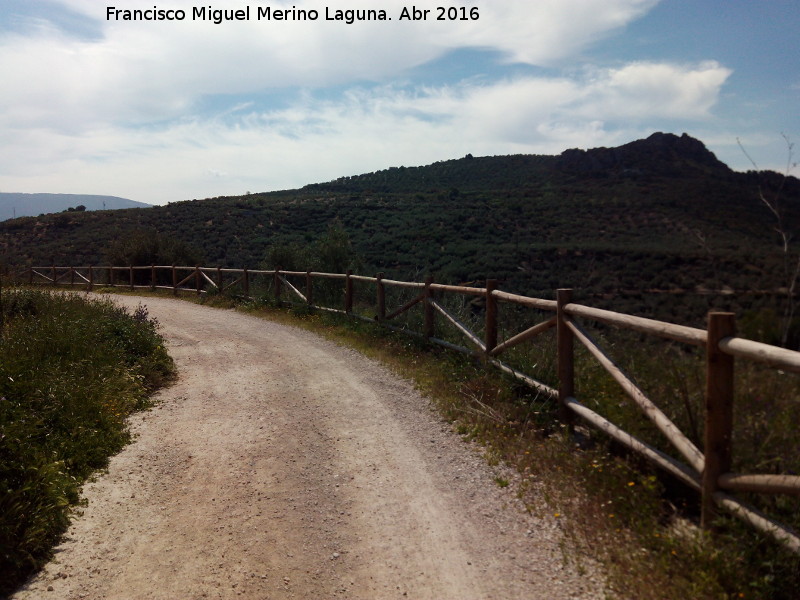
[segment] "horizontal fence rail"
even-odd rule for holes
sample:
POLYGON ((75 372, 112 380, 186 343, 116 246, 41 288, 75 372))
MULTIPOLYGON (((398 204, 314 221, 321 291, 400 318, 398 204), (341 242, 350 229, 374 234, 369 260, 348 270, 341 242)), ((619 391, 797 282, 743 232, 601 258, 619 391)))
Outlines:
POLYGON ((499 290, 495 280, 487 280, 484 287, 437 284, 429 276, 424 283, 386 279, 381 272, 374 277, 342 273, 152 265, 151 266, 28 267, 14 276, 19 283, 92 288, 98 286, 124 287, 130 289, 163 289, 200 294, 227 293, 253 300, 257 285, 264 296, 271 293, 277 303, 305 305, 311 309, 340 313, 380 324, 463 353, 474 354, 558 402, 562 419, 570 426, 577 417, 683 482, 701 494, 701 525, 707 530, 720 507, 774 538, 793 552, 800 554, 800 536, 727 492, 800 495, 800 477, 789 475, 730 473, 735 358, 745 359, 788 372, 800 373, 800 353, 738 337, 732 313, 709 313, 707 330, 649 319, 573 303, 570 290, 557 290, 556 300, 527 297, 499 290), (702 452, 645 394, 585 330, 577 318, 667 339, 706 350, 704 444, 702 452), (574 343, 576 339, 618 384, 632 402, 683 458, 685 463, 634 437, 575 398, 574 367, 574 343), (558 390, 498 360, 502 352, 555 329, 558 390), (502 341, 498 341, 498 313, 501 303, 549 312, 552 316, 502 341), (456 294, 480 303, 485 320, 483 338, 474 332, 438 299, 444 294, 456 294), (354 313, 354 283, 375 287, 376 314, 372 317, 354 313), (322 305, 315 298, 314 280, 336 281, 339 307, 322 305), (464 337, 470 348, 435 337, 437 315, 464 337), (409 313, 416 305, 422 305, 422 332, 391 324, 398 316, 409 313), (393 310, 386 309, 386 289, 411 290, 412 297, 393 310))

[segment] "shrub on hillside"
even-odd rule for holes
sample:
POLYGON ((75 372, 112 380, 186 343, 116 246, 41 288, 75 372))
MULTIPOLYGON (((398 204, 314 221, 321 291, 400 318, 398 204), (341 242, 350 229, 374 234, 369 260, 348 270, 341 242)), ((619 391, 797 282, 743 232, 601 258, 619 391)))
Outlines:
MULTIPOLYGON (((167 265, 194 266, 202 264, 203 260, 202 253, 189 244, 175 238, 150 229, 132 231, 112 241, 106 253, 106 258, 109 265, 118 266, 132 266, 167 265)), ((135 272, 136 283, 141 284, 149 283, 150 272, 135 272)), ((167 273, 161 273, 162 280, 160 284, 172 284, 167 273)))

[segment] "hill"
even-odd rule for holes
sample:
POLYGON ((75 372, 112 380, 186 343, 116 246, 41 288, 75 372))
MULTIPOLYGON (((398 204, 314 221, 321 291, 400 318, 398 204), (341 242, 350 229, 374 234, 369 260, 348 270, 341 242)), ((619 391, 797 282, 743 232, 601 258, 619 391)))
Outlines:
POLYGON ((81 207, 90 211, 95 210, 135 208, 143 208, 152 206, 147 204, 113 196, 70 194, 56 194, 0 193, 0 221, 19 217, 61 212, 81 207))
POLYGON ((784 257, 774 217, 759 199, 759 193, 780 196, 786 224, 800 224, 800 181, 771 172, 734 173, 699 142, 687 135, 658 134, 615 148, 568 150, 557 156, 526 155, 460 158, 420 167, 398 167, 283 191, 173 203, 146 211, 73 212, 0 222, 0 249, 3 261, 10 264, 102 264, 111 243, 137 230, 159 231, 165 238, 182 240, 198 248, 206 265, 256 268, 272 246, 303 246, 321 237, 332 222, 341 223, 367 272, 384 271, 390 277, 418 278, 429 272, 442 282, 465 282, 495 277, 504 289, 551 298, 556 287, 576 287, 578 296, 625 311, 689 323, 702 318, 710 306, 734 310, 768 306, 780 300, 780 287, 786 285, 784 257))

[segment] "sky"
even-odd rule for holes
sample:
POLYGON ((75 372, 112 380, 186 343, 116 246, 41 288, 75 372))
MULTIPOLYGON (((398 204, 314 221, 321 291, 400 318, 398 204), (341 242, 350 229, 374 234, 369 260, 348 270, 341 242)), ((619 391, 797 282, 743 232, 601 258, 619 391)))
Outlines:
POLYGON ((756 166, 784 172, 800 155, 788 146, 800 141, 800 3, 796 0, 461 0, 409 3, 393 0, 299 0, 292 2, 149 0, 0 0, 0 192, 105 194, 158 205, 181 200, 279 190, 397 166, 418 166, 468 155, 557 154, 567 149, 617 146, 661 131, 695 136, 731 168, 743 171, 756 166), (125 11, 153 9, 186 16, 181 20, 124 20, 125 11), (386 20, 336 21, 337 10, 385 11, 386 20), (249 18, 216 23, 194 11, 248 11, 249 18), (440 5, 461 20, 438 20, 440 5), (426 19, 403 19, 404 7, 409 15, 427 10, 426 19), (275 20, 280 9, 293 19, 275 20), (268 8, 272 19, 258 18, 268 8))

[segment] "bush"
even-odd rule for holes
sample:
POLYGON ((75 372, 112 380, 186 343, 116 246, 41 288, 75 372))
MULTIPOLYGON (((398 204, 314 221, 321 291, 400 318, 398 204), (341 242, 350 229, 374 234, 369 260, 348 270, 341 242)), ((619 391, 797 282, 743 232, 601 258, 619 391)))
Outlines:
POLYGON ((106 300, 87 300, 74 295, 60 295, 37 291, 14 290, 4 293, 2 311, 6 326, 0 341, 0 596, 9 591, 50 557, 50 551, 68 525, 71 506, 78 502, 80 484, 95 470, 106 466, 108 458, 130 441, 125 419, 129 414, 146 406, 148 393, 166 382, 175 370, 157 331, 158 324, 141 306, 133 315, 106 300))
MULTIPOLYGON (((120 237, 111 243, 106 253, 106 257, 109 265, 120 266, 178 265, 185 266, 195 266, 203 263, 203 254, 190 245, 180 240, 153 230, 136 230, 120 237)), ((149 283, 150 272, 145 271, 139 271, 134 274, 136 284, 143 285, 149 283)), ((161 271, 159 284, 168 286, 172 283, 168 274, 161 271)))

